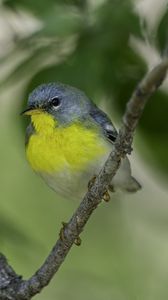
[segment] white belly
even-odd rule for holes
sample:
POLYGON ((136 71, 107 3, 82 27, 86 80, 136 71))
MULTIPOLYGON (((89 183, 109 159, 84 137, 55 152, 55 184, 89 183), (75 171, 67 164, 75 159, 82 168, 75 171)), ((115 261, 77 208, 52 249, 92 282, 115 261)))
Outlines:
MULTIPOLYGON (((80 172, 81 171, 73 171, 67 167, 64 171, 57 173, 50 174, 44 173, 40 173, 40 175, 49 186, 58 194, 66 198, 81 200, 88 188, 88 182, 93 176, 98 174, 103 165, 107 158, 110 152, 110 150, 108 154, 101 159, 97 160, 84 171, 80 172)), ((137 191, 140 187, 139 183, 131 176, 131 171, 130 164, 128 158, 125 158, 122 162, 120 167, 117 173, 114 177, 111 183, 115 190, 119 188, 119 189, 128 191, 133 192, 137 191)))
POLYGON ((66 168, 64 171, 51 174, 41 173, 40 174, 40 175, 49 186, 57 193, 64 197, 72 199, 81 199, 84 194, 86 193, 89 180, 93 177, 93 176, 98 174, 105 160, 105 157, 104 159, 97 161, 92 165, 91 165, 84 171, 74 171, 70 169, 66 168))

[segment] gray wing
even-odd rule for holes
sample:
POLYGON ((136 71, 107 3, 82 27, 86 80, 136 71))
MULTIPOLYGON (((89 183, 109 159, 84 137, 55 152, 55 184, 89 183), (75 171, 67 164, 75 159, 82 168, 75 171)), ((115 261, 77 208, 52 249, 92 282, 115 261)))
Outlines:
MULTIPOLYGON (((114 189, 118 187, 128 192, 135 192, 141 188, 141 186, 137 180, 131 175, 131 168, 130 163, 127 157, 123 160, 122 159, 121 165, 115 176, 112 181, 112 185, 114 189)), ((97 107, 93 106, 90 111, 90 115, 94 121, 100 125, 102 129, 104 134, 111 143, 114 143, 118 134, 113 124, 107 115, 97 107)))
POLYGON ((25 141, 25 146, 27 146, 29 141, 30 136, 34 133, 35 133, 35 130, 32 124, 30 123, 27 128, 26 130, 25 141))
POLYGON ((104 134, 111 143, 114 143, 118 134, 116 129, 115 128, 113 124, 107 115, 95 105, 91 107, 90 111, 90 115, 96 123, 98 123, 102 129, 102 130, 104 134))

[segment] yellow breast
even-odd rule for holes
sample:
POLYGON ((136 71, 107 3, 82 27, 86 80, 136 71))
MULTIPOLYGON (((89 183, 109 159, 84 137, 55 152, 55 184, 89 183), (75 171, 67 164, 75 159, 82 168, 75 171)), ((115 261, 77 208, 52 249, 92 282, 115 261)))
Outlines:
POLYGON ((102 156, 107 153, 107 146, 103 140, 98 134, 97 130, 93 129, 93 130, 84 127, 79 123, 75 123, 67 127, 58 127, 56 121, 53 117, 46 113, 39 113, 41 114, 32 115, 31 119, 36 133, 31 136, 28 144, 26 148, 26 152, 27 158, 33 169, 38 172, 46 172, 51 173, 55 171, 61 171, 68 167, 72 170, 82 170, 86 169, 89 164, 102 156))

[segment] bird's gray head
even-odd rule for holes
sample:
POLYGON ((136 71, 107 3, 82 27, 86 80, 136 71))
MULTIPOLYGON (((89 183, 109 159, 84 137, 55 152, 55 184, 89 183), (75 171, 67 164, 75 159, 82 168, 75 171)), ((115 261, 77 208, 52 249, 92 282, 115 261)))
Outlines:
POLYGON ((50 83, 46 84, 42 84, 35 89, 33 91, 29 96, 28 101, 28 106, 24 114, 31 114, 30 111, 35 110, 41 110, 46 112, 52 115, 58 122, 58 124, 67 124, 71 122, 76 119, 80 119, 85 117, 88 113, 92 104, 91 102, 83 92, 76 88, 66 85, 59 83, 50 83))

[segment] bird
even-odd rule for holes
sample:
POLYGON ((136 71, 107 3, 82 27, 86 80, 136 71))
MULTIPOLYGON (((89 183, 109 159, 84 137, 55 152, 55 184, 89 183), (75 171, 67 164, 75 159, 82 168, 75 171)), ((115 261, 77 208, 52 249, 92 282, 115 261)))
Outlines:
MULTIPOLYGON (((85 194, 89 180, 96 174, 98 174, 113 148, 117 137, 118 133, 112 122, 105 112, 104 112, 91 100, 86 95, 83 91, 69 85, 58 82, 40 84, 29 94, 26 108, 21 114, 30 117, 30 122, 26 130, 25 145, 27 160, 32 168, 47 184, 51 188, 59 195, 65 198, 77 199, 81 198, 85 194)), ((130 192, 137 192, 141 187, 139 183, 131 174, 131 168, 128 156, 122 160, 118 171, 112 180, 111 185, 114 191, 120 190, 130 192)))

